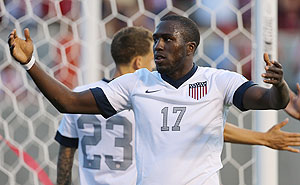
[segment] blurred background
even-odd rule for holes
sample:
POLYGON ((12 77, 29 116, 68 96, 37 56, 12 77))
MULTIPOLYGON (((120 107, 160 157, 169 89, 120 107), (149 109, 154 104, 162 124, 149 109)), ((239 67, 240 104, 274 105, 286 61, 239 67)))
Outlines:
MULTIPOLYGON (((97 11, 91 11, 91 0, 0 0, 0 146, 0 184, 51 184, 56 182, 56 164, 58 152, 58 144, 53 140, 60 120, 62 116, 41 94, 27 74, 25 70, 10 57, 7 41, 9 33, 16 27, 18 35, 22 37, 22 29, 29 27, 35 46, 35 57, 49 73, 66 85, 71 88, 104 78, 110 78, 114 71, 114 65, 110 52, 111 37, 120 29, 127 26, 143 26, 153 31, 160 18, 166 14, 173 13, 186 16, 194 20, 198 24, 201 35, 201 43, 195 56, 195 61, 197 65, 226 69, 238 72, 251 79, 251 63, 254 58, 252 49, 254 44, 253 27, 253 15, 254 1, 248 0, 103 0, 96 1, 97 11), (91 51, 93 56, 98 57, 97 63, 89 61, 91 51)), ((285 78, 291 88, 296 92, 296 83, 300 81, 300 0, 278 0, 278 60, 283 65, 285 78)), ((224 167, 221 171, 221 180, 223 185, 248 184, 254 184, 253 170, 255 162, 253 154, 253 147, 244 145, 230 144, 226 143, 222 156, 224 167)), ((280 185, 294 185, 299 184, 300 154, 279 151, 279 170, 277 178, 280 185)), ((252 128, 252 111, 242 113, 232 106, 227 120, 243 128, 252 128)), ((300 132, 300 122, 290 117, 284 111, 279 111, 278 118, 279 123, 287 117, 291 118, 289 124, 282 130, 300 132)), ((73 184, 79 184, 76 159, 73 169, 73 184)))

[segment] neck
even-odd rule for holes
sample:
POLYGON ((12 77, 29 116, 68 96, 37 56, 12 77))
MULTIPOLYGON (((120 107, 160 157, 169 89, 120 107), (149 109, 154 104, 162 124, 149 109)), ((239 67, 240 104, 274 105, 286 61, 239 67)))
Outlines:
POLYGON ((129 73, 133 73, 135 70, 129 65, 118 65, 120 66, 116 66, 116 70, 114 74, 113 78, 116 78, 125 74, 129 73))
POLYGON ((183 77, 189 72, 190 72, 193 67, 194 63, 193 65, 193 62, 189 62, 186 61, 181 64, 184 64, 186 62, 189 64, 187 65, 178 65, 178 66, 175 70, 171 71, 168 73, 166 73, 166 77, 167 76, 174 80, 177 80, 183 77))
POLYGON ((193 66, 191 70, 183 76, 177 79, 173 79, 170 77, 166 75, 161 75, 162 79, 170 84, 176 88, 178 88, 186 81, 193 76, 197 69, 197 67, 193 66))

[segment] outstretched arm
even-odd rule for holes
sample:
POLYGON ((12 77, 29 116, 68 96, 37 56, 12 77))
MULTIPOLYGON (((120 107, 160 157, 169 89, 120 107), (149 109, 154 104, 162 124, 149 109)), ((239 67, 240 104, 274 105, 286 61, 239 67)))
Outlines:
POLYGON ((75 151, 76 151, 76 148, 66 147, 62 145, 60 145, 59 154, 57 164, 57 185, 71 185, 72 179, 72 169, 75 151))
POLYGON ((236 127, 236 126, 230 123, 226 123, 225 125, 224 134, 224 141, 226 142, 242 144, 257 145, 261 145, 266 146, 273 149, 280 150, 285 150, 287 151, 299 153, 300 151, 296 149, 289 146, 300 146, 300 133, 292 133, 281 131, 280 129, 288 123, 288 119, 287 119, 282 122, 277 124, 271 128, 266 132, 258 132, 246 129, 236 127))
POLYGON ((264 60, 268 66, 265 67, 266 73, 261 74, 264 78, 264 82, 273 85, 270 89, 262 87, 257 85, 249 87, 244 93, 243 102, 244 108, 249 109, 276 109, 276 110, 285 108, 289 101, 289 89, 287 84, 283 78, 283 70, 281 64, 275 61, 270 61, 268 56, 265 52, 264 56, 264 60))
MULTIPOLYGON (((27 71, 35 83, 41 91, 46 97, 60 112, 67 113, 100 113, 95 100, 90 90, 78 93, 72 91, 65 86, 61 83, 49 75, 35 62, 31 68, 27 70, 27 71)), ((25 40, 19 38, 16 33, 15 29, 10 33, 8 42, 10 50, 12 57, 22 65, 27 65, 32 58, 33 48, 33 44, 30 35, 29 31, 27 28, 24 30, 25 40)))
POLYGON ((289 103, 285 109, 285 110, 288 114, 296 119, 300 120, 300 86, 298 82, 297 85, 297 96, 293 91, 289 90, 290 99, 289 103))

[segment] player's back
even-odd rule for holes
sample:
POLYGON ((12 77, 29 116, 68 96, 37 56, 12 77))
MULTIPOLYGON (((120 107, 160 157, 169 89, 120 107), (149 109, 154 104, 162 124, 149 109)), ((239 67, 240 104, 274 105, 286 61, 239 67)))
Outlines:
MULTIPOLYGON (((134 116, 132 111, 126 110, 106 119, 99 115, 73 114, 65 114, 59 126, 58 133, 62 137, 57 139, 60 144, 64 145, 65 142, 70 142, 64 139, 64 137, 73 139, 78 138, 78 155, 80 180, 81 184, 106 184, 113 185, 126 184, 131 185, 136 184, 136 173, 134 149, 134 116)), ((106 85, 106 81, 100 81, 95 83, 78 87, 73 91, 82 91, 94 87, 100 87, 106 85)))

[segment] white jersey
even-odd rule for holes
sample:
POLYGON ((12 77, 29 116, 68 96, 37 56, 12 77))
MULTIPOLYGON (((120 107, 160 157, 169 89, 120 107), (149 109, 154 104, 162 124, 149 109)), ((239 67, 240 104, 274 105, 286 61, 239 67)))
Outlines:
POLYGON ((223 70, 194 66, 192 70, 183 78, 174 82, 166 82, 167 77, 163 78, 158 72, 150 72, 145 69, 139 70, 132 74, 126 74, 114 80, 101 89, 99 88, 91 89, 99 107, 107 101, 111 104, 111 108, 104 107, 100 108, 105 116, 109 116, 113 113, 112 109, 118 112, 128 109, 134 110, 137 131, 136 134, 136 155, 138 175, 137 185, 197 185, 208 184, 212 185, 219 184, 216 174, 222 166, 221 159, 221 155, 223 144, 223 131, 228 107, 233 103, 234 95, 236 100, 240 102, 244 90, 253 84, 251 83, 240 74, 223 70))
MULTIPOLYGON (((103 118, 101 115, 73 114, 65 114, 59 126, 55 139, 61 144, 68 147, 78 147, 78 153, 80 183, 85 185, 118 185, 122 184, 129 185, 136 185, 136 169, 134 147, 134 116, 132 111, 125 110, 107 119, 103 118)), ((76 88, 75 91, 82 91, 94 87, 102 87, 108 84, 103 81, 99 81, 99 82, 76 88)))

